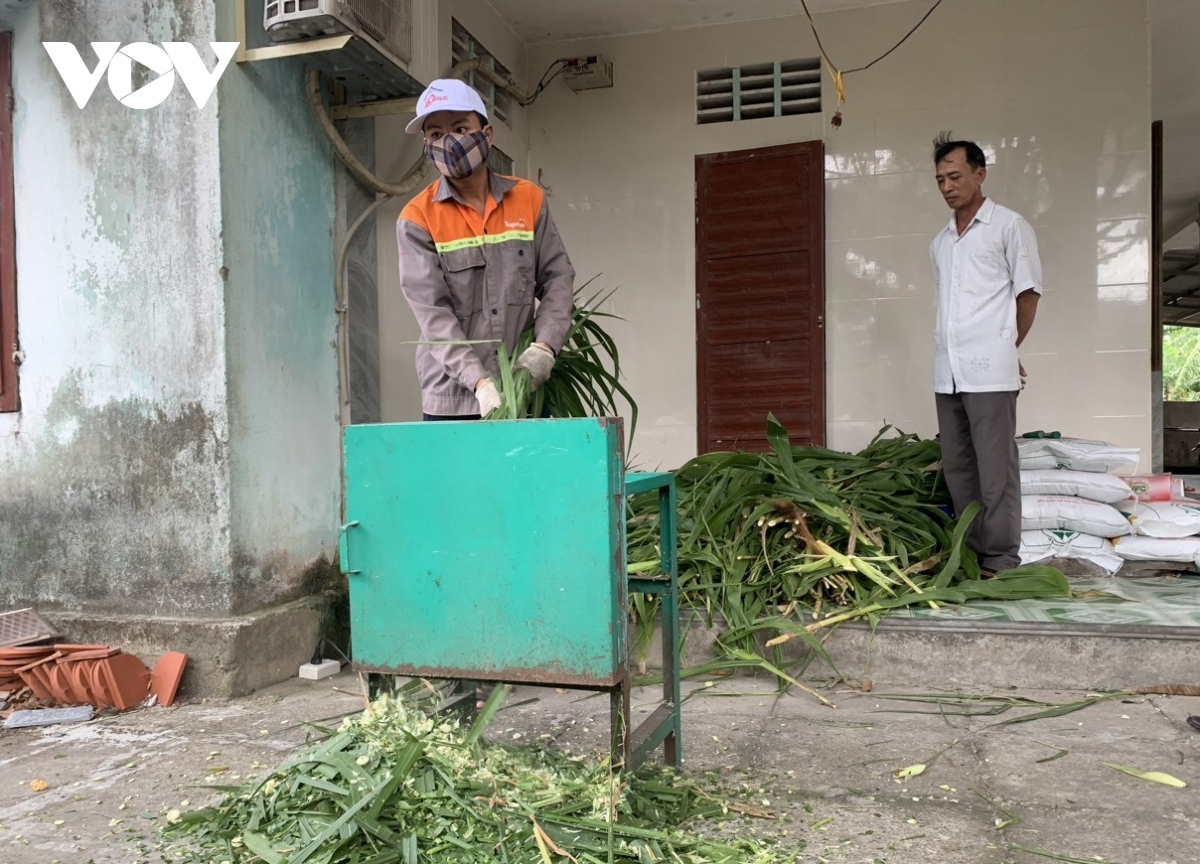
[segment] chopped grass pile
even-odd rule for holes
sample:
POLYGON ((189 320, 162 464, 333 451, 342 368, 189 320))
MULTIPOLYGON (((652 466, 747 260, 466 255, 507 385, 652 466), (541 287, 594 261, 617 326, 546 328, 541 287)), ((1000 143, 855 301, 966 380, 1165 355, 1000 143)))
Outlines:
POLYGON ((481 740, 483 727, 502 702, 507 688, 498 688, 470 730, 451 720, 430 717, 404 700, 383 695, 314 748, 307 749, 252 786, 222 788, 227 794, 217 806, 181 816, 165 833, 182 844, 183 862, 267 862, 273 864, 465 864, 472 861, 540 864, 672 861, 699 864, 778 864, 795 860, 795 854, 758 838, 709 839, 692 832, 706 820, 725 818, 739 809, 718 795, 670 772, 647 770, 631 775, 612 772, 607 764, 537 747, 504 745, 481 740))

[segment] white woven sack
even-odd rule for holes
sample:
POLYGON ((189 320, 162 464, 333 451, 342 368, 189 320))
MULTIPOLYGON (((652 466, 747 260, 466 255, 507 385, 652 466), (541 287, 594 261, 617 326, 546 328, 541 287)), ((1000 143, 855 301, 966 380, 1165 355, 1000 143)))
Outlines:
POLYGON ((1200 554, 1200 537, 1174 538, 1158 538, 1143 536, 1129 536, 1113 540, 1114 550, 1125 561, 1139 561, 1194 562, 1200 554))
POLYGON ((1116 506, 1126 515, 1133 527, 1133 532, 1139 535, 1161 539, 1182 538, 1200 534, 1200 503, 1189 499, 1160 502, 1143 502, 1131 499, 1116 506))
POLYGON ((1103 442, 1069 438, 1057 439, 1017 439, 1021 470, 1061 469, 1100 473, 1121 473, 1130 474, 1136 472, 1141 450, 1119 447, 1103 442))
POLYGON ((1035 469, 1020 471, 1021 489, 1023 495, 1041 495, 1074 496, 1109 504, 1116 504, 1130 497, 1131 489, 1128 483, 1122 478, 1109 474, 1071 470, 1049 469, 1035 469))
POLYGON ((1110 576, 1116 573, 1124 563, 1122 558, 1116 553, 1112 542, 1106 538, 1072 531, 1046 529, 1035 531, 1022 531, 1020 553, 1021 564, 1026 565, 1053 559, 1081 560, 1091 563, 1110 576))
POLYGON ((1050 529, 1064 530, 1110 538, 1131 534, 1132 529, 1129 522, 1123 514, 1112 505, 1069 496, 1022 495, 1022 531, 1050 529))

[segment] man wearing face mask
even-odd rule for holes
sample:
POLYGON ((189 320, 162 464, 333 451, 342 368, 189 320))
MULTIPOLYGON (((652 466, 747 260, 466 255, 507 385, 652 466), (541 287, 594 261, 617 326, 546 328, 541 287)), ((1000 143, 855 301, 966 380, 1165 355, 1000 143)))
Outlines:
POLYGON ((525 180, 495 174, 487 166, 493 135, 482 97, 466 83, 452 78, 433 81, 418 99, 417 114, 405 131, 424 135, 425 154, 443 176, 417 195, 404 207, 397 224, 401 288, 421 329, 423 343, 417 349, 416 360, 424 420, 477 420, 499 406, 497 341, 512 355, 519 337, 532 321, 535 342, 516 359, 515 367, 528 370, 535 388, 547 381, 568 330, 572 314, 574 271, 539 187, 525 180))

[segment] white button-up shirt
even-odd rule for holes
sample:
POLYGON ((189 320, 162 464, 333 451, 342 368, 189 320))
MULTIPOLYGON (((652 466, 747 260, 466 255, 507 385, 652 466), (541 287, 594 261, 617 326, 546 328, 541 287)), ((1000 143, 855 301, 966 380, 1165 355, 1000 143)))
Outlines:
POLYGON ((954 215, 930 246, 936 291, 937 320, 935 334, 934 388, 936 393, 1015 391, 1020 389, 1019 361, 1016 345, 1016 297, 1028 289, 1041 293, 1042 272, 1033 229, 1023 217, 987 198, 965 231, 959 236, 954 215))

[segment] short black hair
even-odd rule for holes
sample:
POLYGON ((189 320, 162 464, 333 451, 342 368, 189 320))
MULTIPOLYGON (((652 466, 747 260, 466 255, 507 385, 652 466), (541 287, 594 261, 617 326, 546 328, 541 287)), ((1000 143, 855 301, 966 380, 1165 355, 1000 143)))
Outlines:
POLYGON ((953 132, 946 131, 938 134, 933 141, 934 148, 933 159, 935 166, 957 149, 961 148, 966 151, 966 158, 969 165, 976 170, 986 168, 986 158, 984 152, 976 142, 968 140, 957 140, 953 138, 953 132))

